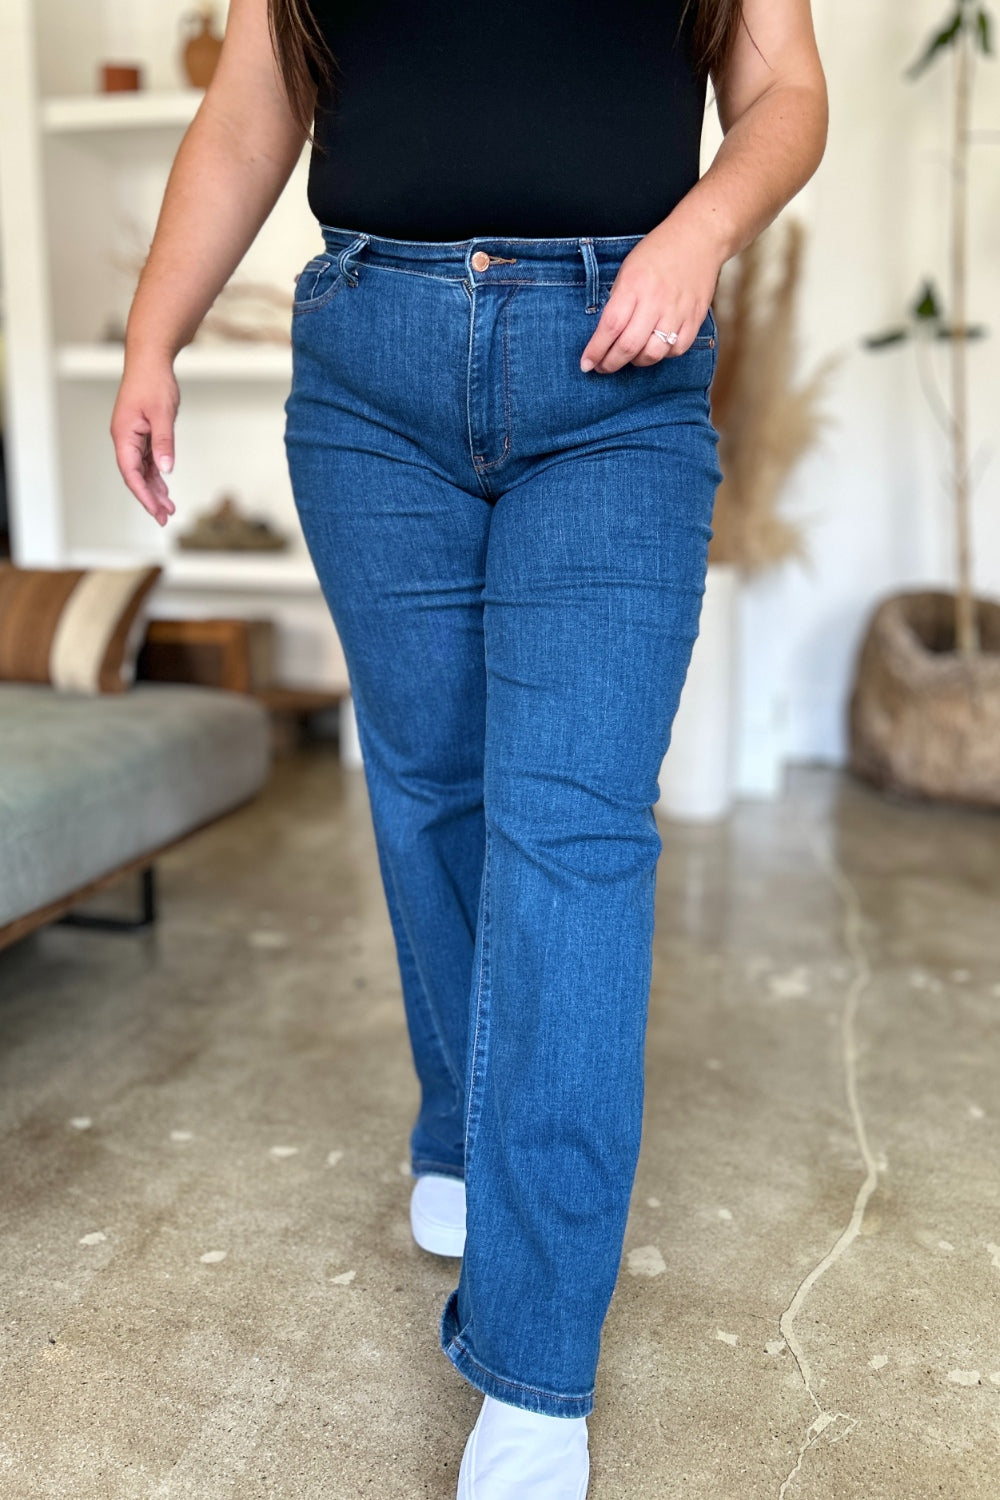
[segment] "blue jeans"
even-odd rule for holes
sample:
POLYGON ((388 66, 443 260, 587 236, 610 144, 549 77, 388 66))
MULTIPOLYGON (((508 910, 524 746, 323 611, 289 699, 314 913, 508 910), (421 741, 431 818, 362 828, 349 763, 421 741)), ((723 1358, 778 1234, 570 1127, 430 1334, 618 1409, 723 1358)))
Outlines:
POLYGON ((479 1391, 534 1412, 575 1417, 591 1412, 601 1330, 617 1277, 640 1140, 657 857, 662 847, 653 812, 659 772, 699 624, 719 467, 708 396, 717 358, 715 320, 710 310, 690 350, 647 366, 584 374, 578 364, 624 256, 643 236, 409 242, 323 225, 324 249, 298 275, 292 321, 294 371, 284 429, 291 479, 304 534, 348 663, 375 834, 421 1100, 411 1139, 412 1171, 465 1177, 468 1233, 458 1286, 444 1306, 440 1334, 445 1355, 479 1391))

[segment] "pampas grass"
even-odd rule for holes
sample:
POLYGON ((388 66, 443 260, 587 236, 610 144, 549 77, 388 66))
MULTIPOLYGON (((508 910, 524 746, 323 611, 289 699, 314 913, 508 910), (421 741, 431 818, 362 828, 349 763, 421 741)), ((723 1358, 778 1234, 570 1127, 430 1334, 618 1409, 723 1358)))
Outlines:
MULTIPOLYGON (((290 317, 294 294, 284 287, 250 280, 234 275, 223 287, 197 329, 192 342, 199 346, 238 342, 290 345, 290 317)), ((122 248, 109 256, 110 264, 127 278, 133 290, 146 263, 151 238, 136 219, 126 218, 121 221, 122 248)))
POLYGON ((795 382, 797 350, 795 322, 805 234, 802 222, 792 217, 767 230, 724 267, 713 306, 719 332, 719 357, 711 392, 712 420, 720 434, 719 461, 724 477, 717 493, 709 561, 732 563, 749 575, 792 558, 809 560, 804 524, 782 515, 779 508, 784 487, 792 470, 817 439, 820 430, 829 420, 819 406, 831 372, 844 355, 831 354, 803 381, 795 382))

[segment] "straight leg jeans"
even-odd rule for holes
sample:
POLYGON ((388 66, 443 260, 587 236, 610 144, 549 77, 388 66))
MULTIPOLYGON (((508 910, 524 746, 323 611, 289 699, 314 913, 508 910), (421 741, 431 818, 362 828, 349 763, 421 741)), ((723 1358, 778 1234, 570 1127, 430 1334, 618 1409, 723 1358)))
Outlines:
POLYGON ((442 1310, 441 1348, 478 1390, 528 1411, 578 1418, 591 1412, 601 1331, 616 1281, 640 1142, 658 838, 653 810, 661 765, 698 628, 719 470, 708 396, 718 356, 711 309, 689 351, 648 366, 584 374, 578 364, 624 257, 643 235, 549 239, 479 237, 459 242, 405 241, 324 224, 324 248, 297 277, 292 318, 293 382, 285 410, 287 459, 303 532, 348 663, 373 822, 421 1101, 410 1140, 412 1171, 465 1178, 468 1234, 458 1284, 442 1310))

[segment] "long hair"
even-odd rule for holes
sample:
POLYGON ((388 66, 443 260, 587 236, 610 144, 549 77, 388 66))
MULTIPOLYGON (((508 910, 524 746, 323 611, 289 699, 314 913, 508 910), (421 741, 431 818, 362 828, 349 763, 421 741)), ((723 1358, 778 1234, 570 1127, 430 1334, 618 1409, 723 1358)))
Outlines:
MULTIPOLYGON (((294 118, 311 141, 317 87, 328 88, 334 86, 337 64, 317 24, 308 0, 268 0, 268 22, 274 53, 294 118)), ((742 20, 742 0, 684 0, 678 35, 694 4, 696 10, 692 43, 696 71, 703 78, 713 75, 717 78, 725 67, 742 20)))

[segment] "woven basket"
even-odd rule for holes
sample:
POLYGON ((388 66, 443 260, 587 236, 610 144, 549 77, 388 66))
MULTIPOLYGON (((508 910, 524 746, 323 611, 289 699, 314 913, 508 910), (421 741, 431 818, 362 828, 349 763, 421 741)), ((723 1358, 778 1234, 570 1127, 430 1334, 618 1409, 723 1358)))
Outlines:
POLYGON ((975 601, 982 650, 978 655, 965 659, 954 652, 955 595, 944 591, 910 591, 889 597, 874 610, 860 651, 849 708, 850 770, 886 791, 986 807, 1000 807, 1000 601, 975 601))

